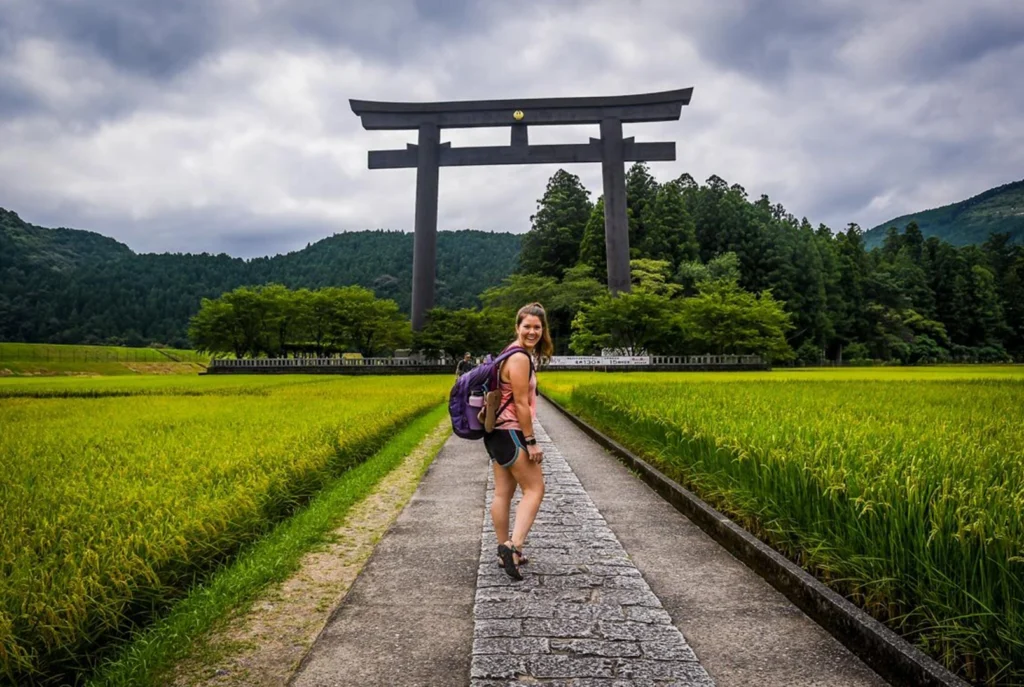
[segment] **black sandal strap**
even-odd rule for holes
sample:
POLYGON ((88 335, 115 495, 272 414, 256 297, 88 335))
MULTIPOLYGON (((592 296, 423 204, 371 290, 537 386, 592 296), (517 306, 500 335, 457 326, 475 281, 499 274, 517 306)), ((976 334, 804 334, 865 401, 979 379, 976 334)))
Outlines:
POLYGON ((501 543, 498 547, 498 554, 501 559, 503 564, 503 568, 508 575, 514 579, 518 580, 522 580, 522 576, 515 561, 514 556, 518 554, 515 546, 509 547, 501 543))

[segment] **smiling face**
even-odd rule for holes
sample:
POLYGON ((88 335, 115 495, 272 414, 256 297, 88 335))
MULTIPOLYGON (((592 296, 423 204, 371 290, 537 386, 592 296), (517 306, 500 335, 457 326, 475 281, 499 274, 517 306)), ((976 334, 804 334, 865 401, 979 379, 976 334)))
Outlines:
POLYGON ((517 326, 517 334, 520 341, 525 348, 532 351, 540 341, 543 333, 543 324, 539 316, 526 314, 517 326))

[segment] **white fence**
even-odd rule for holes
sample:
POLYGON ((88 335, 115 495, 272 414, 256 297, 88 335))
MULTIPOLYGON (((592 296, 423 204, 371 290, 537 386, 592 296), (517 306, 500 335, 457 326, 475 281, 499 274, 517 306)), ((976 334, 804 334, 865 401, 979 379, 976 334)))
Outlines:
POLYGON ((763 359, 757 355, 701 355, 697 356, 651 356, 651 364, 657 366, 677 365, 690 366, 715 365, 721 366, 736 365, 764 365, 763 359))
POLYGON ((410 358, 391 358, 387 357, 371 358, 355 358, 349 359, 333 357, 326 358, 266 358, 244 359, 212 359, 209 367, 252 368, 322 367, 407 367, 430 366, 454 366, 455 363, 437 359, 421 360, 410 358))
POLYGON ((651 356, 553 356, 547 366, 552 368, 561 367, 585 367, 597 365, 624 366, 646 366, 651 364, 651 356))
POLYGON ((640 367, 688 366, 692 367, 705 366, 723 366, 764 365, 763 361, 759 355, 709 355, 687 356, 557 356, 553 357, 547 367, 551 368, 600 367, 640 367))
MULTIPOLYGON (((713 366, 718 367, 764 365, 763 359, 755 355, 701 355, 697 356, 554 356, 545 367, 549 369, 565 369, 595 367, 696 367, 713 366)), ((334 367, 420 367, 455 368, 456 360, 377 357, 379 358, 347 358, 330 357, 326 358, 267 358, 245 359, 212 359, 209 367, 236 369, 334 367)))

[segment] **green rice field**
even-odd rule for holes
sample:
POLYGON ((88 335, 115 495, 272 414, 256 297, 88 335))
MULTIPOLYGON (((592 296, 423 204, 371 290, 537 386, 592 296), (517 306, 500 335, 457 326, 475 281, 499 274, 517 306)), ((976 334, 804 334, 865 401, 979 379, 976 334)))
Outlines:
POLYGON ((443 404, 451 381, 446 377, 147 377, 131 378, 61 379, 0 379, 0 682, 74 684, 90 671, 105 645, 150 622, 242 547, 265 533, 335 478, 360 463, 414 419, 443 404))
POLYGON ((1011 366, 776 371, 765 373, 540 373, 541 389, 773 545, 964 678, 979 684, 1024 684, 1024 368, 1011 366))
MULTIPOLYGON (((659 467, 972 683, 1024 685, 1024 368, 1017 366, 942 366, 726 373, 540 372, 541 389, 659 467)), ((447 376, 393 377, 125 375, 105 377, 0 377, 0 684, 81 683, 113 645, 157 619, 249 543, 258 540, 341 474, 347 474, 415 418, 443 405, 451 382, 447 376)))

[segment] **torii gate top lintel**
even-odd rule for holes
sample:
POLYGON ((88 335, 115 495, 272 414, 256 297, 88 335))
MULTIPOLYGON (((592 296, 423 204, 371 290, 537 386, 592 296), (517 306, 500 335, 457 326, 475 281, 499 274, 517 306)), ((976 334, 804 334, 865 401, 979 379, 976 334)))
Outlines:
POLYGON ((669 121, 679 119, 682 107, 689 104, 693 87, 682 89, 633 95, 457 101, 427 102, 391 102, 350 99, 351 110, 361 118, 363 127, 368 130, 390 130, 417 129, 424 124, 435 124, 440 128, 496 127, 518 124, 546 125, 599 124, 603 119, 613 118, 625 123, 640 122, 669 121), (521 113, 521 119, 516 119, 516 113, 521 113))

